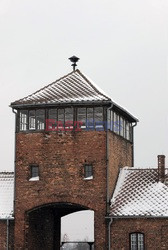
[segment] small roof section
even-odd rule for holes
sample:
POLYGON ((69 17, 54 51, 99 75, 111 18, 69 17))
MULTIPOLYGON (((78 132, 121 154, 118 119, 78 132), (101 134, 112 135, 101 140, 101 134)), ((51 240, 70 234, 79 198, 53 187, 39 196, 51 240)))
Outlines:
POLYGON ((13 206, 14 188, 14 173, 12 172, 0 172, 0 219, 9 219, 13 218, 13 206))
POLYGON ((121 169, 119 175, 116 187, 115 188, 113 196, 111 200, 111 211, 110 216, 115 217, 158 217, 168 217, 168 186, 165 184, 158 181, 158 169, 137 169, 126 167, 121 169))
POLYGON ((87 77, 77 69, 57 80, 32 94, 25 97, 14 102, 12 102, 10 106, 17 109, 26 107, 37 106, 49 105, 50 106, 66 104, 94 104, 92 103, 99 104, 105 104, 109 105, 113 104, 113 107, 117 109, 125 115, 132 122, 136 122, 139 120, 133 116, 126 110, 120 107, 120 106, 113 102, 111 98, 106 94, 94 83, 87 77))

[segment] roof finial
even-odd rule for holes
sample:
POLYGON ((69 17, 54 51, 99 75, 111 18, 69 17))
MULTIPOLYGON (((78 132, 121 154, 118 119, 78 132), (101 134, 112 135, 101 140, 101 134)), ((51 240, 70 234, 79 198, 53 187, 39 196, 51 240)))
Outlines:
POLYGON ((78 62, 79 58, 75 56, 70 57, 69 60, 74 64, 70 65, 73 66, 73 71, 75 71, 75 67, 77 66, 76 62, 78 62))

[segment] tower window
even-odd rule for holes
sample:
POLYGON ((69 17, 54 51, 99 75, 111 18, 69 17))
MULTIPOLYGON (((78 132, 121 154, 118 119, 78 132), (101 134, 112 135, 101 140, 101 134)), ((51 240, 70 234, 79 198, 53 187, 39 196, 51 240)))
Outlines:
POLYGON ((39 180, 39 166, 37 165, 32 165, 30 166, 31 176, 29 180, 39 180))
POLYGON ((84 168, 84 179, 93 179, 93 166, 91 165, 85 165, 84 168))
POLYGON ((41 109, 43 110, 36 110, 36 122, 37 124, 36 123, 37 130, 44 130, 45 116, 45 110, 41 109))
POLYGON ((23 110, 21 111, 20 112, 20 122, 19 127, 20 125, 20 131, 26 131, 27 130, 28 122, 28 111, 27 110, 23 110))
POLYGON ((31 110, 29 113, 29 130, 35 130, 36 126, 35 117, 35 110, 31 110))

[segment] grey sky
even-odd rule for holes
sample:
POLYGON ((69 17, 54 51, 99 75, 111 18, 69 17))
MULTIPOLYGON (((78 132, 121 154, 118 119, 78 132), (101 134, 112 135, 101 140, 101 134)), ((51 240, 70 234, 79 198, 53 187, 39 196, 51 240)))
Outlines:
POLYGON ((73 55, 80 57, 78 68, 88 76, 119 104, 127 109, 134 115, 139 118, 140 122, 135 130, 135 166, 155 166, 157 154, 168 154, 168 68, 168 0, 162 0, 63 0, 35 0, 0 0, 0 101, 1 121, 0 126, 1 136, 0 149, 1 163, 0 170, 13 170, 14 140, 14 116, 8 106, 10 102, 27 95, 62 76, 69 73, 72 69, 67 58, 73 55))

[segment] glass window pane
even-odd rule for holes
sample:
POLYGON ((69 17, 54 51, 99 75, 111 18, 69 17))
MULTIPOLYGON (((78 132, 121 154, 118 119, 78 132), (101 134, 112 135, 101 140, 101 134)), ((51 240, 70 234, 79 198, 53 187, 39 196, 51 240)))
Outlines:
POLYGON ((138 250, 144 250, 144 235, 139 233, 138 236, 138 250))
POLYGON ((126 138, 126 122, 124 118, 123 120, 123 131, 124 129, 123 133, 123 137, 126 138))
POLYGON ((132 234, 131 235, 131 250, 137 250, 137 240, 136 233, 132 234))
POLYGON ((29 110, 29 128, 30 130, 34 130, 36 128, 35 125, 35 110, 31 110, 30 112, 29 110))
POLYGON ((39 167, 37 166, 31 166, 31 177, 38 177, 39 175, 39 167))
POLYGON ((133 125, 129 124, 130 128, 129 129, 129 139, 131 142, 133 138, 132 131, 132 126, 133 125))
POLYGON ((55 119, 57 122, 57 109, 49 109, 49 119, 55 119))
POLYGON ((144 235, 141 233, 132 233, 130 236, 131 250, 144 250, 144 235))
POLYGON ((126 139, 129 140, 130 140, 130 129, 129 124, 126 120, 126 139))
POLYGON ((65 121, 72 121, 73 123, 73 108, 65 108, 65 121))
POLYGON ((37 130, 44 130, 45 118, 45 110, 37 110, 36 113, 36 118, 37 126, 37 130))
POLYGON ((113 127, 113 131, 118 134, 119 134, 119 118, 118 113, 117 115, 114 111, 114 118, 113 127))
MULTIPOLYGON (((98 129, 104 130, 103 117, 103 107, 95 107, 94 110, 94 118, 95 126, 96 130, 100 130, 98 129)), ((108 111, 107 117, 107 121, 109 124, 110 116, 110 111, 108 111)), ((107 128, 109 128, 108 126, 110 125, 108 124, 107 123, 107 128)))
POLYGON ((87 124, 86 124, 88 129, 92 129, 93 131, 94 127, 93 114, 93 108, 87 108, 87 124))
POLYGON ((72 130, 73 128, 73 108, 65 108, 65 129, 68 130, 72 130))
POLYGON ((86 108, 78 108, 77 113, 77 121, 80 122, 81 126, 80 127, 84 129, 85 127, 86 129, 86 108))
POLYGON ((49 109, 48 116, 48 120, 46 122, 46 130, 51 131, 56 131, 57 129, 57 124, 58 118, 57 113, 57 109, 49 109))
MULTIPOLYGON (((106 128, 109 129, 111 129, 111 110, 107 110, 107 124, 106 128)), ((96 123, 96 116, 95 118, 95 125, 96 123)))
POLYGON ((120 127, 119 131, 120 129, 120 135, 123 136, 124 136, 124 120, 121 116, 120 119, 120 124, 119 129, 120 127))
POLYGON ((89 120, 93 121, 93 108, 87 108, 87 120, 89 120))
POLYGON ((27 130, 28 120, 28 111, 27 110, 24 110, 20 111, 20 120, 19 125, 20 131, 26 131, 27 130))
POLYGON ((85 173, 84 174, 85 178, 92 177, 93 175, 93 169, 92 165, 85 165, 84 170, 85 173))
POLYGON ((111 109, 111 114, 110 127, 111 131, 114 131, 114 113, 111 109))
POLYGON ((64 128, 64 109, 58 109, 58 130, 63 130, 64 128))

